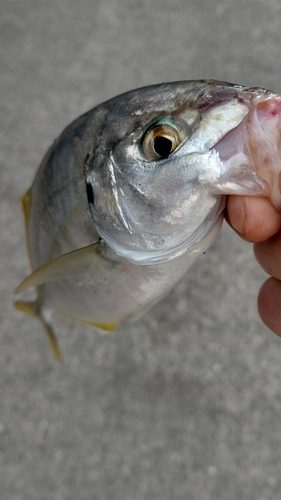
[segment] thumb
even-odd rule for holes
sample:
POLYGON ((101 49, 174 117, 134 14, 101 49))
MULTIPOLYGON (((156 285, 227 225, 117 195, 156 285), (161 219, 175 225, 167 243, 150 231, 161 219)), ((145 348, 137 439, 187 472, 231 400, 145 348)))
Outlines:
POLYGON ((250 242, 261 242, 267 240, 277 232, 278 232, 281 227, 281 215, 272 205, 268 199, 255 197, 231 195, 233 196, 229 196, 225 216, 227 222, 238 234, 243 239, 250 242))

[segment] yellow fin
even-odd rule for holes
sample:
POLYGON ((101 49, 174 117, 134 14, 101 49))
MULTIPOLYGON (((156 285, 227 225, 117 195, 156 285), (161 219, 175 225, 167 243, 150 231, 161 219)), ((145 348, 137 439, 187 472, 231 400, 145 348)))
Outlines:
POLYGON ((24 215, 25 231, 27 247, 29 258, 30 260, 30 247, 29 243, 28 226, 30 216, 31 196, 31 188, 30 188, 23 197, 21 201, 22 209, 24 215))
POLYGON ((62 357, 60 349, 54 333, 51 327, 40 315, 38 305, 36 301, 32 302, 16 301, 14 304, 17 309, 26 313, 33 317, 39 319, 44 328, 46 334, 50 344, 52 350, 56 358, 60 362, 62 362, 62 357))
POLYGON ((30 211, 31 199, 31 188, 30 188, 23 197, 21 203, 22 201, 22 208, 24 216, 25 221, 26 225, 29 220, 30 211))
POLYGON ((85 325, 86 326, 95 327, 97 328, 105 331, 112 332, 117 329, 121 322, 121 321, 112 322, 106 323, 100 323, 90 322, 76 318, 71 317, 71 319, 72 319, 81 323, 85 325))
POLYGON ((85 320, 63 313, 59 311, 54 311, 54 314, 66 317, 85 326, 94 327, 105 331, 112 332, 118 328, 118 327, 124 319, 119 320, 117 321, 102 323, 98 323, 85 320))
POLYGON ((120 323, 121 322, 111 322, 109 323, 87 323, 91 326, 92 326, 96 327, 102 330, 111 332, 115 330, 116 330, 120 323))
POLYGON ((21 292, 31 287, 34 287, 46 283, 59 280, 60 279, 65 279, 71 276, 79 274, 92 264, 93 253, 95 253, 101 249, 101 245, 97 243, 93 244, 71 252, 61 256, 45 264, 31 273, 29 276, 22 281, 15 291, 16 294, 21 292))

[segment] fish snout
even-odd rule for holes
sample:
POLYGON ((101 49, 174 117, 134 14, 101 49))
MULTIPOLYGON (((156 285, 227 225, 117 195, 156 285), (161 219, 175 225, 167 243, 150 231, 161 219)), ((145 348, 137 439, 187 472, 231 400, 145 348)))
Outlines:
POLYGON ((267 96, 257 96, 252 102, 249 111, 240 124, 223 137, 212 149, 218 153, 221 162, 220 175, 210 183, 209 189, 214 194, 262 195, 270 198, 272 203, 277 210, 281 211, 281 96, 273 95, 267 96))

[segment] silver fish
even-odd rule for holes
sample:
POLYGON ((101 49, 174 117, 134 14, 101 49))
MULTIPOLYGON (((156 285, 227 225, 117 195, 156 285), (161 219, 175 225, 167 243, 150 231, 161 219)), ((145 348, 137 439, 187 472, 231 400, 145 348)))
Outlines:
POLYGON ((113 330, 127 318, 141 314, 166 294, 185 273, 194 259, 208 248, 219 233, 227 194, 258 195, 270 197, 275 207, 281 210, 280 170, 281 97, 269 91, 209 80, 179 82, 156 85, 132 91, 116 97, 85 113, 66 128, 47 153, 37 173, 32 186, 23 199, 28 251, 33 272, 16 289, 17 294, 30 287, 37 287, 38 296, 35 302, 16 302, 16 306, 41 320, 57 358, 61 356, 52 328, 52 314, 56 312, 105 330, 113 330))

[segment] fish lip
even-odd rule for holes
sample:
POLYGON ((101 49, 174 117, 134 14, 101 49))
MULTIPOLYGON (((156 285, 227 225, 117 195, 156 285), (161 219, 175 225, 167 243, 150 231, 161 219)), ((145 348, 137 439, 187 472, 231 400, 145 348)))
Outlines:
POLYGON ((246 105, 250 108, 257 99, 265 100, 266 99, 276 95, 270 90, 258 87, 251 87, 234 84, 227 82, 223 82, 212 80, 206 80, 204 85, 199 89, 195 97, 194 108, 202 112, 225 103, 234 99, 246 105))
MULTIPOLYGON (((281 188, 279 180, 281 169, 281 96, 268 91, 253 96, 249 101, 242 99, 249 107, 249 111, 239 125, 231 130, 210 149, 218 153, 223 166, 221 179, 218 183, 225 194, 262 195, 270 198, 272 203, 278 211, 281 211, 281 188), (228 178, 232 177, 232 183, 223 182, 223 177, 228 178), (247 178, 243 189, 243 177, 246 173, 247 178)), ((214 194, 219 192, 214 184, 211 190, 214 194)))
POLYGON ((270 115, 275 116, 279 113, 280 121, 279 125, 281 133, 281 96, 276 95, 269 91, 265 91, 267 95, 262 94, 257 96, 252 96, 251 100, 245 99, 242 95, 240 100, 244 104, 248 105, 249 111, 243 119, 240 124, 239 124, 231 130, 215 144, 209 149, 218 151, 223 162, 223 157, 221 149, 221 146, 224 146, 224 142, 233 135, 240 129, 240 131, 248 125, 253 123, 258 125, 263 117, 259 118, 258 116, 258 112, 264 110, 265 116, 265 121, 270 119, 270 115), (266 110, 266 106, 269 102, 268 110, 266 110), (271 104, 273 104, 273 110, 271 105, 271 104))

